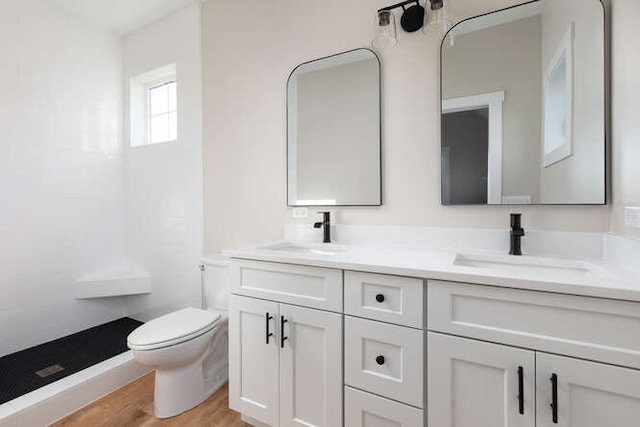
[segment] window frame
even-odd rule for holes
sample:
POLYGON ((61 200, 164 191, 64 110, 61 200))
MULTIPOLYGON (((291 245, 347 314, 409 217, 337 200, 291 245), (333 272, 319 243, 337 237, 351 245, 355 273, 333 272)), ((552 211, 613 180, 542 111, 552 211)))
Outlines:
POLYGON ((160 67, 129 77, 127 106, 128 112, 128 120, 125 119, 128 124, 129 148, 136 148, 160 144, 167 142, 176 142, 179 138, 179 130, 178 115, 180 108, 178 85, 178 71, 175 63, 170 63, 160 67), (175 81, 176 94, 175 112, 168 110, 168 114, 175 114, 176 119, 175 124, 175 138, 165 140, 152 143, 151 136, 152 122, 150 89, 152 89, 175 81))
POLYGON ((149 83, 146 86, 145 91, 147 99, 147 110, 146 114, 147 126, 147 145, 151 145, 156 144, 175 141, 178 139, 177 120, 178 111, 177 90, 177 79, 175 74, 173 75, 167 76, 149 83), (175 110, 171 110, 169 105, 166 112, 160 113, 154 116, 151 103, 151 94, 152 90, 167 86, 175 83, 176 91, 176 101, 175 110), (175 138, 171 139, 169 132, 167 135, 168 139, 154 142, 152 138, 153 133, 152 130, 153 118, 160 116, 168 116, 172 113, 176 113, 176 133, 175 138))

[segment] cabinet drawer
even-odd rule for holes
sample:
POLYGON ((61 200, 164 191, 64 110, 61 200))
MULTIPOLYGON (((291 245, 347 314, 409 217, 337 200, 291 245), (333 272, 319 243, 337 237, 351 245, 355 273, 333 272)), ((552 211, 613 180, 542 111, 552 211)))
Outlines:
POLYGON ((244 260, 233 260, 230 267, 230 285, 231 293, 265 299, 313 308, 337 312, 342 312, 342 270, 244 260))
POLYGON ((512 289, 475 285, 434 281, 428 281, 428 293, 427 326, 429 330, 437 331, 556 353, 636 368, 640 368, 640 303, 512 289))
POLYGON ((346 271, 344 276, 345 286, 345 313, 357 316, 419 328, 423 328, 423 295, 424 281, 420 279, 386 275, 346 271))
POLYGON ((345 340, 344 344, 345 364, 345 384, 365 390, 421 408, 423 407, 423 377, 424 331, 346 316, 345 321, 345 340))
POLYGON ((424 418, 423 411, 406 405, 348 387, 345 387, 344 397, 345 401, 345 426, 376 427, 423 427, 424 423, 424 418))

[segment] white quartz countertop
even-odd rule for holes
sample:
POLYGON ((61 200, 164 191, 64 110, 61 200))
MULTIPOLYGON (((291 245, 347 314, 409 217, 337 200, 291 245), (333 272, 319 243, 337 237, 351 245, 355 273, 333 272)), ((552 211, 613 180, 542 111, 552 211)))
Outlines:
POLYGON ((634 301, 640 302, 640 275, 603 259, 584 259, 564 257, 546 257, 527 255, 517 257, 499 253, 457 250, 439 250, 405 246, 373 245, 347 245, 281 241, 223 251, 224 255, 233 258, 321 267, 458 282, 594 297, 634 301))

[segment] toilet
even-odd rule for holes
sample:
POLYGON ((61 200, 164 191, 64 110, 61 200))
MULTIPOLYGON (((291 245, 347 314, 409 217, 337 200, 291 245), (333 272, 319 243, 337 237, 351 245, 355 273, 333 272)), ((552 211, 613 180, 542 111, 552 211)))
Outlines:
POLYGON ((154 319, 137 328, 126 339, 136 361, 155 370, 154 414, 158 418, 169 418, 191 409, 205 400, 222 386, 228 379, 228 272, 229 259, 220 255, 208 255, 201 258, 203 304, 205 308, 185 308, 154 319))

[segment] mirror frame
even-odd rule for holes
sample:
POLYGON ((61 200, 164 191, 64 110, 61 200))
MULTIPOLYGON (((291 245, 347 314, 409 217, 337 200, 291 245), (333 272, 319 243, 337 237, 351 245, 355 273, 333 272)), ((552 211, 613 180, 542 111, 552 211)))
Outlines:
MULTIPOLYGON (((610 18, 604 0, 592 0, 598 2, 602 8, 603 30, 603 84, 604 98, 603 115, 604 123, 603 146, 604 178, 603 198, 602 202, 590 203, 567 203, 559 204, 555 203, 505 204, 444 204, 442 190, 442 164, 440 160, 440 205, 445 207, 466 206, 491 207, 522 206, 604 206, 610 202, 611 170, 610 157, 611 109, 611 41, 610 18)), ((440 100, 439 104, 440 124, 440 154, 442 155, 443 86, 443 58, 444 50, 449 34, 459 25, 467 21, 500 12, 535 3, 542 2, 546 0, 531 0, 519 4, 495 10, 461 20, 453 25, 444 35, 440 44, 440 100)))
POLYGON ((297 65, 288 76, 285 90, 286 96, 286 107, 285 111, 286 119, 286 167, 287 171, 286 182, 286 195, 287 207, 325 207, 329 208, 334 207, 378 207, 383 205, 383 178, 382 121, 382 75, 381 62, 379 57, 373 50, 366 48, 357 48, 346 51, 310 60, 297 65), (289 164, 289 147, 290 143, 289 110, 290 106, 288 93, 290 80, 297 69, 305 65, 318 61, 361 50, 369 51, 375 60, 378 70, 378 114, 379 118, 378 127, 378 147, 379 169, 379 203, 373 204, 336 204, 332 205, 312 204, 292 204, 289 199, 290 180, 292 179, 289 164))

